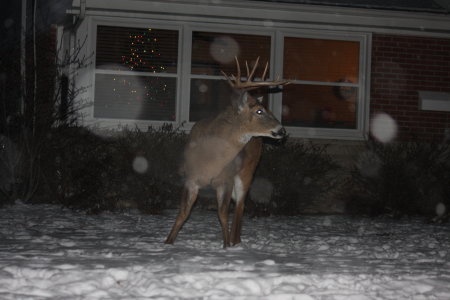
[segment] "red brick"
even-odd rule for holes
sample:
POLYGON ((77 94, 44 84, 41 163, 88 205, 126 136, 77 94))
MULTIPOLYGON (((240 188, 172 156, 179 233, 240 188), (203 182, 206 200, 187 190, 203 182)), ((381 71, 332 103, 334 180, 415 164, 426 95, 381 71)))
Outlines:
POLYGON ((418 90, 450 91, 450 39, 386 35, 373 34, 371 89, 371 111, 382 111, 391 115, 398 121, 399 127, 400 139, 411 139, 415 138, 428 139, 438 139, 443 137, 443 132, 450 122, 450 112, 432 112, 419 110, 418 90))

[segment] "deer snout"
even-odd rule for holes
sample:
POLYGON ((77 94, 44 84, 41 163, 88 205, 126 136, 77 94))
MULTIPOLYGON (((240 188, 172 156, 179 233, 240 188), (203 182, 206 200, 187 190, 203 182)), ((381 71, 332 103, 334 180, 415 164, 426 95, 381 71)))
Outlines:
POLYGON ((286 136, 286 132, 285 128, 280 126, 280 127, 273 131, 271 133, 274 138, 280 139, 286 136))

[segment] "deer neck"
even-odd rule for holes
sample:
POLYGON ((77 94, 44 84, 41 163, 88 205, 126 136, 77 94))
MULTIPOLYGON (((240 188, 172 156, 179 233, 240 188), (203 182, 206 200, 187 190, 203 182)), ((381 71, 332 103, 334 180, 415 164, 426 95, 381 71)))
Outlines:
POLYGON ((231 109, 225 112, 222 116, 220 116, 216 119, 218 123, 216 128, 220 128, 220 130, 215 133, 216 137, 227 141, 236 148, 236 156, 251 139, 254 135, 246 129, 241 119, 242 117, 231 109))
POLYGON ((239 124, 238 119, 232 119, 240 116, 222 114, 213 119, 198 122, 191 132, 191 138, 185 152, 185 167, 189 177, 196 179, 200 186, 207 184, 219 176, 223 169, 231 163, 239 154, 251 138, 239 124))

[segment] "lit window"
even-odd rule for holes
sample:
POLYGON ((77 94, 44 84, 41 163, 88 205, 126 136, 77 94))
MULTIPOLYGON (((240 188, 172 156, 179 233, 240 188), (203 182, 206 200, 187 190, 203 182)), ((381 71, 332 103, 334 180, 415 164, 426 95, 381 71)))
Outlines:
POLYGON ((287 126, 322 128, 357 129, 358 109, 359 69, 360 43, 356 41, 350 41, 292 37, 284 37, 284 50, 283 65, 284 77, 293 80, 293 84, 286 86, 283 91, 282 123, 287 126))

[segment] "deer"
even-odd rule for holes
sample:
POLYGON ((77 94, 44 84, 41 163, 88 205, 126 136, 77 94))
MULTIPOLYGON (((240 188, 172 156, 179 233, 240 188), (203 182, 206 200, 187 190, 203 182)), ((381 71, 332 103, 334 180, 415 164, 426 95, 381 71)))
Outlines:
POLYGON ((237 57, 235 57, 237 76, 229 75, 221 71, 232 90, 231 104, 217 115, 197 122, 192 128, 184 152, 184 159, 179 171, 185 177, 179 211, 174 224, 165 242, 167 244, 173 244, 179 232, 189 215, 198 195, 199 189, 209 186, 216 191, 218 215, 222 231, 224 248, 240 243, 245 199, 253 179, 254 171, 260 160, 263 144, 263 137, 275 139, 283 139, 286 135, 285 129, 272 113, 262 105, 262 97, 258 98, 251 96, 249 92, 263 87, 282 86, 291 82, 282 80, 265 81, 268 67, 267 61, 262 76, 262 81, 254 82, 253 78, 259 63, 259 56, 250 72, 247 60, 245 64, 247 73, 247 78, 244 82, 241 77, 241 69, 237 57), (232 198, 235 202, 234 214, 230 233, 228 222, 229 206, 232 198))

